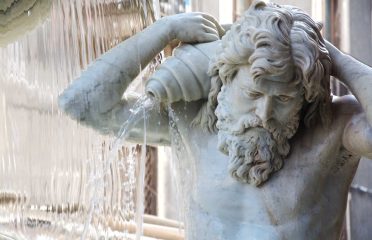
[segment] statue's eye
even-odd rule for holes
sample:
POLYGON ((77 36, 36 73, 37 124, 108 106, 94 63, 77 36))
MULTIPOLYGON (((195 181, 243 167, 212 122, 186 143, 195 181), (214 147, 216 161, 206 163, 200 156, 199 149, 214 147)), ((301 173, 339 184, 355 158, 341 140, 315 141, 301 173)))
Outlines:
POLYGON ((279 95, 278 98, 281 102, 287 102, 292 99, 292 97, 283 95, 279 95))
POLYGON ((247 91, 247 94, 249 98, 253 99, 257 99, 261 97, 262 97, 263 94, 259 92, 253 91, 247 91))

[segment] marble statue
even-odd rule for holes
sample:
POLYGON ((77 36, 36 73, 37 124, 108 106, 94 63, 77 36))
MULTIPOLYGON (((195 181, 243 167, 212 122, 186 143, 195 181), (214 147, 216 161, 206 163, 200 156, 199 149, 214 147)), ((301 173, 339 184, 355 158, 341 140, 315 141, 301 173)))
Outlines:
MULTIPOLYGON (((105 133, 116 133, 127 118, 135 98, 121 98, 129 83, 139 74, 141 67, 147 65, 172 39, 178 39, 185 44, 180 47, 178 60, 171 59, 160 67, 168 70, 149 81, 147 92, 152 96, 170 102, 179 119, 177 125, 189 157, 184 164, 194 170, 192 179, 185 179, 192 187, 188 199, 187 233, 188 239, 223 240, 272 239, 339 239, 346 207, 348 190, 361 157, 372 158, 372 73, 372 69, 340 51, 322 37, 320 33, 321 25, 315 22, 303 11, 294 7, 255 1, 242 17, 226 32, 213 17, 202 13, 190 13, 164 17, 102 56, 62 93, 59 99, 60 107, 74 118, 105 133), (335 97, 330 94, 330 75, 335 76, 352 91, 353 96, 335 97), (156 84, 163 79, 169 78, 161 88, 156 84), (182 68, 181 64, 189 64, 189 73, 182 68), (191 67, 205 69, 200 73, 191 67), (207 59, 197 56, 207 55, 207 59)), ((167 111, 151 110, 147 130, 147 142, 156 145, 168 145, 170 141, 167 111)), ((128 138, 132 141, 142 142, 144 127, 140 124, 131 130, 128 138)))

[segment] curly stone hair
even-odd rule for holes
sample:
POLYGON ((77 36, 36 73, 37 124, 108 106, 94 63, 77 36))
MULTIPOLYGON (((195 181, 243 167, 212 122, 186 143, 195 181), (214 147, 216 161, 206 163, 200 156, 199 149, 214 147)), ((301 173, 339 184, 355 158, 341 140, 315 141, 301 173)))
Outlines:
POLYGON ((221 89, 222 85, 230 84, 241 65, 247 64, 251 65, 251 73, 254 81, 259 81, 264 78, 274 79, 276 81, 281 81, 283 76, 293 72, 292 81, 302 83, 304 92, 303 121, 306 127, 314 125, 319 119, 324 126, 329 124, 331 119, 330 110, 331 101, 330 84, 330 74, 331 64, 329 54, 325 46, 325 42, 320 32, 322 25, 312 20, 310 16, 301 10, 293 6, 279 5, 262 1, 255 1, 239 20, 234 23, 231 28, 221 40, 221 49, 211 61, 208 72, 212 79, 212 86, 208 98, 207 104, 200 110, 199 119, 195 119, 194 123, 197 122, 210 131, 217 131, 215 124, 217 119, 214 113, 217 104, 217 96, 221 89))

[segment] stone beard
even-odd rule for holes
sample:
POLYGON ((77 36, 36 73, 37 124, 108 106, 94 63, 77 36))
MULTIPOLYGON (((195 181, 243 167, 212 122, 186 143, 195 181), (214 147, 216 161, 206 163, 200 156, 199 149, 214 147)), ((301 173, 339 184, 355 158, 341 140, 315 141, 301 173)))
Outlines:
POLYGON ((238 119, 234 119, 230 111, 235 106, 231 106, 226 95, 226 88, 230 86, 223 86, 218 96, 218 105, 215 112, 218 120, 216 125, 218 129, 218 149, 229 157, 229 161, 228 171, 233 178, 241 182, 259 186, 268 180, 271 174, 282 168, 284 159, 288 156, 290 149, 289 139, 297 132, 300 120, 300 111, 302 107, 302 102, 298 103, 297 111, 293 111, 293 115, 288 116, 286 123, 281 123, 274 119, 264 122, 253 112, 243 116, 238 119))

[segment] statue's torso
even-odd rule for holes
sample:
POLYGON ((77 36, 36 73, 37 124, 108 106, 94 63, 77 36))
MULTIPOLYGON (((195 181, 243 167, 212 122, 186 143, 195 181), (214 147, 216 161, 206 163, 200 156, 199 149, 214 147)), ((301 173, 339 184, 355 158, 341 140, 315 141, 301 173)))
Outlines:
POLYGON ((338 239, 346 206, 348 188, 351 182, 358 164, 358 157, 352 155, 343 148, 341 143, 343 128, 340 124, 333 124, 328 130, 321 127, 300 130, 291 141, 291 153, 285 161, 282 169, 272 175, 270 179, 263 186, 258 188, 251 185, 241 183, 231 178, 228 172, 228 158, 217 150, 217 135, 208 134, 198 129, 192 129, 188 127, 189 120, 181 116, 178 126, 187 152, 181 160, 182 171, 193 169, 181 175, 189 197, 188 225, 188 238, 201 240, 218 239, 224 240, 271 239, 338 239))

